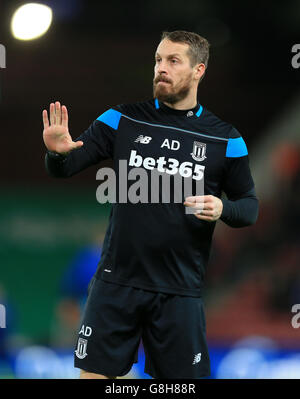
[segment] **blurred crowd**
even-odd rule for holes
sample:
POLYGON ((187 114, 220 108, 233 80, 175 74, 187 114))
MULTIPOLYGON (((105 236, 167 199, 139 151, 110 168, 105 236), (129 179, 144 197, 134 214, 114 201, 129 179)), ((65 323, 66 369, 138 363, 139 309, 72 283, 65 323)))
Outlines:
MULTIPOLYGON (((232 314, 235 320, 240 315, 244 325, 243 330, 234 328, 229 318, 223 329, 228 329, 231 333, 235 330, 246 332, 251 330, 259 332, 266 329, 266 325, 273 326, 270 321, 278 320, 277 331, 281 330, 281 338, 295 337, 296 332, 290 327, 291 309, 294 304, 300 303, 300 232, 299 228, 300 216, 300 146, 294 143, 284 142, 274 149, 270 157, 273 185, 272 195, 264 199, 263 193, 257 193, 260 204, 259 216, 256 225, 241 229, 230 229, 223 225, 216 233, 211 260, 207 273, 207 300, 209 306, 219 295, 220 299, 215 301, 216 305, 213 320, 217 320, 221 313, 232 314), (225 297, 232 298, 228 301, 220 300, 225 297), (253 317, 249 316, 253 311, 253 317)), ((211 322, 212 331, 217 328, 217 323, 211 322)))

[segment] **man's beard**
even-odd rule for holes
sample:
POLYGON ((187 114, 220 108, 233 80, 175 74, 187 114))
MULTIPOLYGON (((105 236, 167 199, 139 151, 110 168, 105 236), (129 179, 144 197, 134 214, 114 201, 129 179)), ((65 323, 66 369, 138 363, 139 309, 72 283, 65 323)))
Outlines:
POLYGON ((190 76, 187 78, 185 80, 178 89, 172 87, 172 82, 168 79, 161 76, 157 76, 153 81, 153 94, 154 98, 156 98, 160 101, 168 103, 173 105, 178 102, 186 98, 189 93, 191 86, 190 84, 191 80, 190 76), (161 81, 169 83, 170 84, 166 86, 157 84, 161 81))

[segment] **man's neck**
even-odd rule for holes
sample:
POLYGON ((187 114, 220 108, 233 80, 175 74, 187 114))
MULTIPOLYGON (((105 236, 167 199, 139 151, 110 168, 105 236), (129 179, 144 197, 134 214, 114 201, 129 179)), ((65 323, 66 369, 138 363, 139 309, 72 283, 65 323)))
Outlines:
POLYGON ((197 104, 197 98, 195 97, 191 97, 193 98, 186 98, 180 101, 173 104, 167 103, 168 102, 163 102, 165 105, 171 108, 178 110, 186 110, 195 108, 197 104))

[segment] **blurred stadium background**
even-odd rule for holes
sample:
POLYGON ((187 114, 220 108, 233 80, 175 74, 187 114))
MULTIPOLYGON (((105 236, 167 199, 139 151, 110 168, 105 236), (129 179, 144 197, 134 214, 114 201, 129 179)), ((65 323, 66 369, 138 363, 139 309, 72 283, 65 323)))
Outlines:
MULTIPOLYGON (((207 270, 205 297, 208 341, 212 366, 212 378, 300 378, 300 329, 292 326, 292 305, 300 303, 300 89, 300 70, 292 67, 292 46, 300 41, 300 4, 297 0, 250 2, 204 0, 174 1, 118 1, 100 2, 77 0, 38 1, 52 7, 53 21, 45 35, 35 40, 21 41, 12 37, 10 25, 13 12, 26 1, 0 0, 0 43, 6 47, 6 68, 0 69, 1 184, 0 189, 0 303, 6 306, 6 328, 0 328, 0 378, 76 378, 79 371, 73 368, 73 350, 78 322, 86 294, 87 284, 97 265, 108 220, 109 206, 98 205, 95 195, 98 184, 95 177, 98 166, 68 180, 54 180, 45 172, 41 111, 53 101, 59 100, 69 108, 71 134, 76 137, 95 119, 112 105, 143 100, 152 96, 153 56, 162 30, 184 29, 194 31, 208 38, 211 44, 211 56, 206 77, 199 87, 199 102, 225 120, 234 124, 246 140, 260 204, 259 220, 255 226, 242 229, 231 229, 219 221, 216 230, 210 264, 207 270)), ((138 363, 125 378, 151 378, 143 372, 144 353, 141 343, 138 363)))

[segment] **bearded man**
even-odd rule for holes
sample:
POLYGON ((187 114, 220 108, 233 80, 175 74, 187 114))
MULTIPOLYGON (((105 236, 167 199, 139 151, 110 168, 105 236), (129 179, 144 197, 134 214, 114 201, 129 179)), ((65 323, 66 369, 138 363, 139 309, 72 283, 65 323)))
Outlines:
MULTIPOLYGON (((127 374, 136 360, 141 339, 145 352, 145 372, 155 378, 202 378, 210 375, 210 363, 206 337, 205 313, 202 298, 205 272, 209 256, 214 228, 218 219, 232 227, 244 227, 255 223, 258 213, 258 203, 249 166, 247 145, 235 127, 221 120, 197 101, 198 86, 207 69, 209 54, 209 42, 196 33, 183 31, 163 32, 155 54, 153 98, 148 101, 116 106, 104 112, 74 142, 69 132, 67 108, 58 101, 50 104, 50 124, 47 111, 43 109, 43 138, 47 148, 46 167, 49 174, 55 177, 69 177, 105 159, 112 159, 117 177, 120 173, 120 161, 125 161, 130 171, 141 169, 147 177, 155 171, 162 177, 170 177, 171 185, 181 191, 176 177, 191 181, 192 192, 180 202, 170 195, 170 201, 151 201, 151 179, 147 180, 148 195, 145 201, 117 201, 112 204, 110 219, 98 268, 89 286, 89 294, 78 332, 78 340, 74 355, 75 367, 81 368, 81 378, 114 378, 127 374)), ((129 191, 135 183, 131 181, 129 191)))

